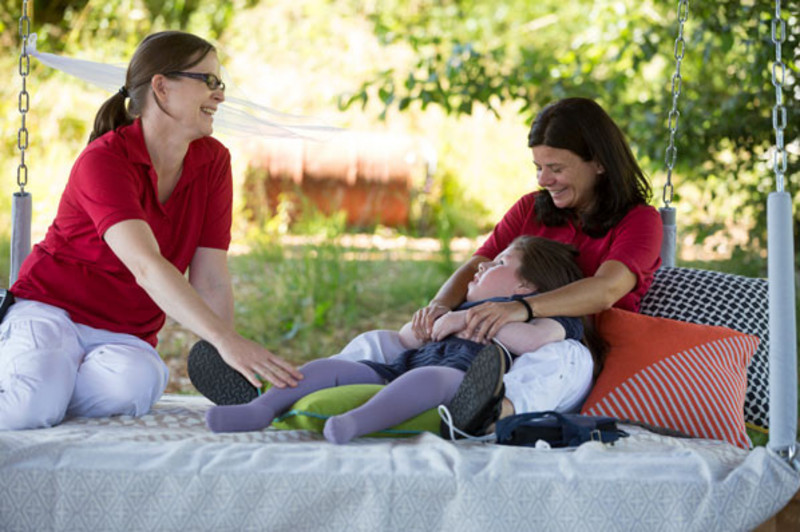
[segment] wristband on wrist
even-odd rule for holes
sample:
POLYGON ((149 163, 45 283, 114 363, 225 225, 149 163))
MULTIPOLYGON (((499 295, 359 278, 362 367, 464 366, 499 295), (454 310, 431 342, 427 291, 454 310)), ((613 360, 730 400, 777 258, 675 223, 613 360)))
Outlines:
POLYGON ((527 317, 526 322, 530 321, 535 318, 535 315, 532 308, 528 302, 523 298, 520 298, 516 300, 521 303, 526 309, 528 314, 527 317))

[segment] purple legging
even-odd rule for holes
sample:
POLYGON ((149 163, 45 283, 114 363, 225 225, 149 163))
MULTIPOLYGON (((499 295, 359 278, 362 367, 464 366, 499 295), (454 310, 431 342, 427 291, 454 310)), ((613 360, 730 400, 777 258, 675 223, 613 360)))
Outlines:
MULTIPOLYGON (((391 427, 440 404, 449 404, 463 379, 464 372, 453 368, 434 366, 427 366, 408 371, 387 385, 363 405, 339 416, 333 416, 327 420, 323 433, 326 439, 334 443, 345 443, 356 437, 391 427)), ((362 363, 336 359, 320 359, 308 363, 300 368, 304 377, 295 388, 271 388, 259 397, 245 405, 216 406, 206 411, 207 426, 214 432, 230 432, 259 430, 268 426, 274 418, 288 410, 299 399, 319 389, 352 384, 383 384, 385 380, 368 366, 362 363)))

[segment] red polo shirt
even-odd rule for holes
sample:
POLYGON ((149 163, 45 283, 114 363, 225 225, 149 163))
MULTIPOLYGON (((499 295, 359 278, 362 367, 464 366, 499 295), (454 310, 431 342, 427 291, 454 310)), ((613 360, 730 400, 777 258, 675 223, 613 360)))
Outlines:
POLYGON ((577 262, 585 276, 593 276, 602 263, 609 260, 616 260, 626 265, 637 278, 636 287, 613 306, 632 311, 638 311, 641 299, 652 283, 654 272, 661 264, 660 253, 662 238, 662 224, 657 209, 643 204, 632 208, 621 221, 604 236, 599 238, 589 237, 570 221, 564 226, 548 227, 538 222, 535 215, 535 197, 539 192, 524 195, 504 216, 485 243, 474 254, 493 259, 519 235, 534 235, 573 245, 579 252, 577 262))
POLYGON ((136 282, 132 274, 115 255, 102 238, 107 229, 124 220, 139 219, 147 222, 159 244, 162 255, 184 274, 198 247, 227 249, 230 242, 232 207, 232 179, 229 152, 221 143, 208 136, 191 143, 185 156, 182 174, 173 192, 165 204, 158 202, 156 175, 146 148, 140 121, 133 124, 107 133, 87 146, 74 164, 55 218, 43 241, 36 245, 24 263, 12 291, 16 296, 48 303, 68 311, 73 321, 102 329, 136 335, 155 346, 158 332, 165 322, 165 314, 136 282))

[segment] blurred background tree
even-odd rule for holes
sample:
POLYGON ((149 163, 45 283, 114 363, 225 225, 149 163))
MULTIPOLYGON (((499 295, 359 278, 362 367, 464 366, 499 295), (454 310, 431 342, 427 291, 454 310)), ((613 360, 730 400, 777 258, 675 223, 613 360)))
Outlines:
MULTIPOLYGON (((38 32, 40 50, 112 62, 124 62, 144 35, 160 29, 181 29, 200 33, 219 43, 232 80, 280 110, 320 115, 339 126, 399 130, 432 138, 439 156, 436 191, 452 195, 445 210, 439 196, 430 199, 437 208, 419 211, 429 213, 461 213, 461 219, 474 219, 473 230, 450 222, 462 232, 486 231, 521 193, 534 187, 533 170, 525 143, 526 130, 533 116, 547 102, 570 95, 596 98, 622 126, 654 184, 654 204, 660 204, 677 26, 677 3, 648 0, 597 1, 593 0, 283 0, 264 2, 257 0, 61 0, 34 2, 33 31, 38 32)), ((769 73, 775 56, 771 41, 771 0, 723 0, 716 2, 692 2, 685 30, 686 41, 675 174, 675 198, 685 243, 708 241, 719 252, 732 254, 738 245, 761 254, 764 230, 764 196, 772 189, 769 150, 774 139, 770 116, 775 97, 769 73)), ((44 195, 57 197, 72 160, 84 144, 93 114, 105 95, 46 68, 35 68, 31 117, 33 180, 50 179, 44 195)), ((783 12, 788 27, 782 55, 786 68, 784 96, 789 118, 785 134, 789 152, 787 177, 790 188, 800 169, 797 113, 800 100, 797 71, 800 30, 797 2, 788 2, 783 12)), ((17 85, 9 83, 0 88, 4 176, 15 175, 17 85)), ((0 41, 9 52, 18 50, 17 22, 22 1, 1 0, 0 41)), ((2 58, 0 69, 16 73, 17 52, 2 58)), ((0 212, 6 212, 7 198, 0 198, 0 212)))
MULTIPOLYGON (((478 105, 495 111, 506 102, 517 102, 524 121, 529 122, 544 104, 569 95, 596 98, 623 127, 649 173, 658 177, 664 168, 668 113, 672 106, 671 79, 675 66, 678 2, 625 1, 427 0, 408 2, 389 0, 375 3, 368 16, 382 42, 389 46, 402 42, 414 50, 412 62, 395 68, 377 68, 374 75, 342 102, 344 108, 378 98, 386 111, 391 108, 402 110, 437 106, 452 114, 470 114, 478 105)), ((679 106, 675 200, 687 199, 686 209, 708 209, 708 216, 694 216, 693 230, 701 237, 714 233, 726 219, 753 224, 750 244, 759 248, 765 235, 765 197, 772 188, 768 152, 775 140, 770 116, 776 99, 770 73, 775 56, 770 33, 774 2, 769 0, 724 0, 713 2, 692 2, 684 33, 686 45, 681 69, 683 80, 679 106)), ((800 2, 784 3, 783 17, 787 24, 782 56, 785 67, 784 99, 789 118, 784 135, 789 149, 787 178, 796 178, 800 169, 800 139, 798 63, 800 59, 800 2)), ((654 180, 655 193, 660 198, 659 181, 654 180)))

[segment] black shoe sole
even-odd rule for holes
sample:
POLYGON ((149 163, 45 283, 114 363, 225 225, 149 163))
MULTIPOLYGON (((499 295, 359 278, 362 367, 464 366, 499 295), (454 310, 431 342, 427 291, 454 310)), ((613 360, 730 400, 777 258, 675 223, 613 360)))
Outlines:
POLYGON ((187 367, 189 378, 197 391, 218 405, 233 405, 247 403, 258 397, 258 390, 238 372, 226 364, 215 347, 205 340, 201 340, 191 348, 187 362, 187 367))
MULTIPOLYGON (((496 421, 498 410, 505 393, 503 379, 507 366, 506 356, 500 347, 492 343, 481 350, 475 357, 448 408, 452 417, 453 426, 468 434, 477 436, 484 434, 490 425, 496 421)), ((446 422, 442 422, 440 432, 443 437, 449 438, 450 429, 446 422)))

